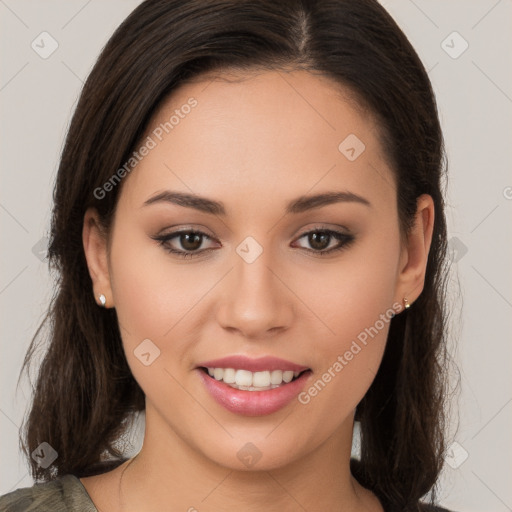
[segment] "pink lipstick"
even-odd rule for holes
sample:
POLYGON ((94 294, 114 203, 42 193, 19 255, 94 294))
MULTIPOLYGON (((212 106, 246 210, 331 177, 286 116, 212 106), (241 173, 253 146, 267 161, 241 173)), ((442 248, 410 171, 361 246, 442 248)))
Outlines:
POLYGON ((255 359, 244 356, 231 356, 224 358, 201 362, 196 369, 202 381, 211 397, 229 411, 238 414, 248 416, 257 416, 271 414, 285 407, 301 392, 312 372, 308 367, 270 356, 255 359))

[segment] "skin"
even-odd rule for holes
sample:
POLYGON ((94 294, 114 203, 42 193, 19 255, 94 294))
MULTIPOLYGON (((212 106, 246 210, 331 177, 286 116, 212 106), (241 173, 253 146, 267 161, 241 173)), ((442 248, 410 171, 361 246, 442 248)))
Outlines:
MULTIPOLYGON (((142 449, 136 458, 106 474, 80 479, 98 508, 104 511, 298 511, 383 511, 380 501, 352 477, 349 466, 355 408, 371 385, 384 353, 389 323, 306 405, 295 400, 274 414, 249 418, 227 411, 211 398, 194 368, 202 361, 239 353, 255 358, 270 354, 312 368, 308 388, 348 349, 357 336, 397 303, 403 308, 404 296, 412 304, 422 291, 434 217, 432 197, 420 196, 413 228, 405 239, 400 236, 394 179, 379 140, 378 124, 340 86, 326 78, 303 71, 262 71, 249 74, 224 74, 215 79, 206 76, 181 86, 155 114, 146 136, 192 96, 199 103, 124 179, 110 237, 103 236, 95 210, 89 209, 84 217, 83 241, 95 297, 105 294, 108 307, 116 307, 128 364, 146 396, 146 431, 142 449), (208 234, 195 247, 214 250, 187 260, 172 254, 151 237, 189 227, 208 234), (164 190, 192 193, 225 203, 226 216, 216 215, 165 202, 142 206, 147 199, 164 190), (285 214, 285 205, 296 197, 334 191, 350 192, 366 198, 370 206, 356 202, 339 202, 297 214, 285 214), (334 237, 317 247, 303 234, 325 228, 352 234, 355 239, 341 250, 321 257, 311 252, 340 245, 334 237), (150 366, 142 365, 133 350, 148 337, 162 351, 150 366), (352 162, 337 147, 351 133, 365 143, 365 151, 352 162), (235 249, 249 235, 264 249, 253 263, 244 262, 235 249), (248 469, 236 455, 250 441, 262 453, 259 461, 248 469)), ((185 250, 178 237, 168 244, 178 250, 185 250)))

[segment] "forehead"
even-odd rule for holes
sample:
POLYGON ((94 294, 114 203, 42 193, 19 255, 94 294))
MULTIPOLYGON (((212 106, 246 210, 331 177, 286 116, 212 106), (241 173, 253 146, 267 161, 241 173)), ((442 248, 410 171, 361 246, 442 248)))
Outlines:
POLYGON ((261 71, 248 73, 228 73, 201 76, 180 86, 161 106, 150 123, 142 142, 152 140, 152 149, 141 160, 127 179, 125 193, 133 206, 142 202, 153 192, 170 188, 223 197, 228 191, 233 196, 239 191, 250 189, 261 202, 280 199, 284 193, 300 195, 312 189, 347 188, 354 192, 376 193, 385 185, 384 195, 392 197, 394 193, 393 179, 379 140, 379 128, 370 113, 359 105, 350 92, 328 78, 303 71, 261 71))

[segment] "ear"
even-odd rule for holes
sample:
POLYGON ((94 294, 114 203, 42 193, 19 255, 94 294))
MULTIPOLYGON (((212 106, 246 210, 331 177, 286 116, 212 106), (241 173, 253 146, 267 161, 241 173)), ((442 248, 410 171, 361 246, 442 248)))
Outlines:
POLYGON ((102 227, 97 210, 93 208, 89 208, 84 215, 82 237, 85 255, 90 276, 93 283, 93 292, 96 302, 101 305, 99 297, 102 293, 106 299, 105 307, 113 307, 113 298, 109 273, 107 236, 102 227))
POLYGON ((423 194, 417 200, 417 207, 414 222, 407 237, 405 244, 402 250, 396 289, 397 295, 394 300, 403 305, 405 297, 410 305, 416 300, 423 290, 424 285, 427 262, 432 239, 434 220, 434 203, 431 195, 423 194))

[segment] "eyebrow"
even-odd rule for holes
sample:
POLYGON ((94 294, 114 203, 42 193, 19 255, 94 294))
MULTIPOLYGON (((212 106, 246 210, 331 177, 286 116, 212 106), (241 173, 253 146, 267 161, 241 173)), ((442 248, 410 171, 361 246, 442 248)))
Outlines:
MULTIPOLYGON (((143 206, 147 206, 153 204, 162 202, 175 204, 184 207, 195 209, 205 213, 223 216, 227 215, 224 203, 193 194, 169 191, 163 191, 151 197, 144 202, 143 206)), ((315 195, 301 196, 293 200, 288 203, 285 210, 287 214, 298 214, 310 210, 341 202, 356 203, 371 207, 371 203, 366 199, 358 195, 351 192, 329 192, 315 195)))

